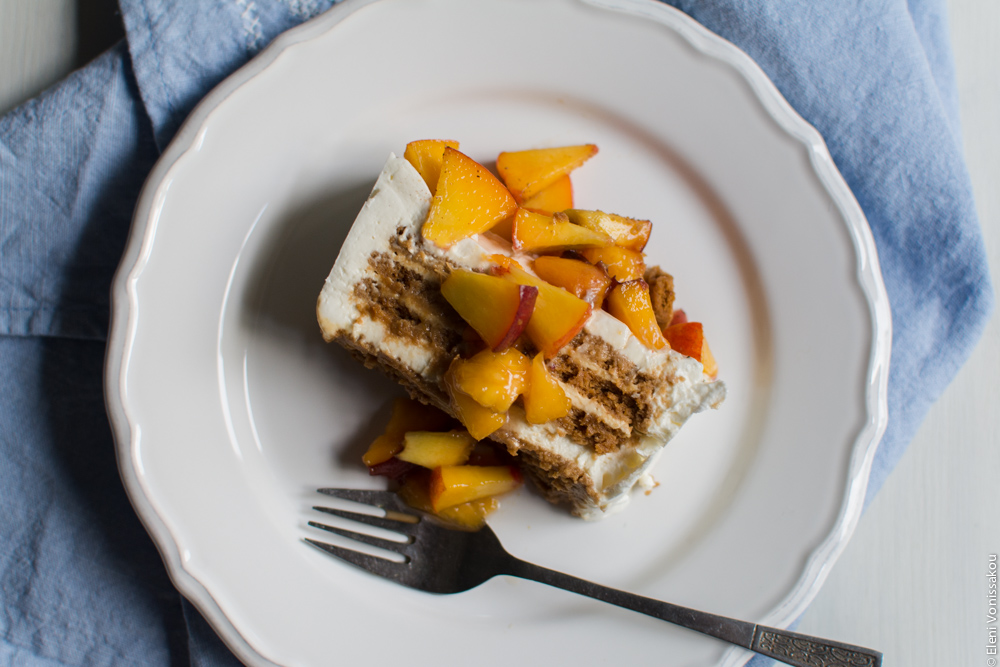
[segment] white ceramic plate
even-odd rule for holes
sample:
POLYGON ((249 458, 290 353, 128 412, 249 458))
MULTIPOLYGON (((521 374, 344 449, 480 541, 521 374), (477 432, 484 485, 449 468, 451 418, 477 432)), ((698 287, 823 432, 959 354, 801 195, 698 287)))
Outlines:
POLYGON ((884 427, 890 315, 868 227, 817 133, 793 112, 750 59, 676 10, 647 0, 349 0, 283 37, 204 100, 157 165, 141 197, 128 250, 115 283, 113 331, 107 373, 108 400, 126 486, 179 586, 247 664, 316 665, 435 660, 436 664, 584 664, 737 665, 750 655, 693 633, 529 582, 500 578, 462 595, 434 597, 392 585, 323 555, 304 543, 318 486, 375 487, 358 458, 383 421, 395 385, 322 342, 314 318, 314 301, 348 228, 388 154, 416 138, 456 138, 471 156, 489 162, 500 150, 594 141, 601 153, 574 175, 578 207, 600 208, 655 221, 648 255, 676 276, 680 306, 705 324, 730 395, 719 412, 695 416, 655 470, 660 487, 602 523, 582 523, 525 490, 513 496, 491 522, 510 551, 525 559, 614 586, 735 617, 784 627, 804 611, 860 516, 872 453, 884 427))

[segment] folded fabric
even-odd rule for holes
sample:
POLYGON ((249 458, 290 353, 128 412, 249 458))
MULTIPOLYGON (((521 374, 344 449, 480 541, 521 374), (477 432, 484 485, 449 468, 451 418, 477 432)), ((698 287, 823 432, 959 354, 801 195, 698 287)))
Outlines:
MULTIPOLYGON (((128 39, 42 96, 0 118, 0 392, 0 602, 0 663, 15 665, 238 665, 196 612, 173 590, 155 549, 132 510, 118 478, 110 430, 103 410, 102 371, 111 279, 122 252, 139 189, 153 163, 198 100, 284 30, 331 7, 330 0, 120 0, 128 39)), ((889 384, 890 424, 877 454, 869 489, 870 499, 898 459, 928 409, 972 350, 991 309, 993 300, 983 246, 962 156, 956 97, 943 0, 816 2, 812 0, 676 0, 673 4, 750 54, 771 78, 794 108, 819 130, 871 224, 893 310, 893 358, 889 384)))

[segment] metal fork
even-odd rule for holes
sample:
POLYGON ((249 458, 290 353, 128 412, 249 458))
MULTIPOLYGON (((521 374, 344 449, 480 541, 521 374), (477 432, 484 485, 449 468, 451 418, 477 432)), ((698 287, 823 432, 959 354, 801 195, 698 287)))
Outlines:
POLYGON ((369 545, 403 555, 402 563, 307 538, 309 544, 370 572, 423 591, 447 594, 469 590, 498 575, 510 575, 547 584, 648 615, 722 640, 797 667, 879 667, 882 663, 882 652, 728 618, 616 590, 520 560, 506 552, 494 532, 487 526, 475 532, 447 528, 406 505, 396 494, 384 491, 325 488, 318 491, 327 495, 379 508, 384 511, 384 517, 325 507, 313 507, 318 511, 402 534, 408 540, 399 542, 310 521, 308 525, 369 545))

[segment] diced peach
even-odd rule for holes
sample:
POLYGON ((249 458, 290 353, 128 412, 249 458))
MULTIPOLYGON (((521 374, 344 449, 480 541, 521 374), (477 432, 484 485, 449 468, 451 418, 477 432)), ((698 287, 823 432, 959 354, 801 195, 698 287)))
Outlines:
POLYGON ((549 372, 545 364, 543 355, 539 353, 532 361, 528 387, 523 400, 527 421, 532 424, 539 424, 567 416, 571 410, 571 403, 564 390, 557 380, 549 372))
POLYGON ((666 327, 663 331, 663 335, 667 340, 671 348, 684 355, 701 361, 702 347, 704 341, 703 326, 700 322, 685 322, 666 327))
POLYGON ((602 263, 610 276, 620 282, 624 282, 642 278, 645 271, 645 263, 642 253, 617 246, 611 246, 606 248, 585 249, 578 251, 592 264, 602 263))
POLYGON ((443 160, 445 146, 457 150, 460 142, 449 140, 418 140, 407 144, 404 153, 404 157, 418 172, 424 180, 432 194, 436 191, 443 160))
POLYGON ((573 190, 570 176, 567 174, 560 177, 551 184, 523 202, 523 207, 536 212, 550 215, 573 207, 573 190))
POLYGON ((419 510, 433 514, 446 523, 468 530, 477 530, 483 526, 488 515, 499 507, 499 501, 493 497, 487 497, 445 508, 435 514, 430 498, 430 470, 420 470, 418 474, 411 474, 404 479, 398 491, 399 496, 409 505, 419 510))
POLYGON ((671 320, 668 326, 674 326, 672 325, 688 322, 688 318, 685 311, 682 309, 674 309, 671 320))
POLYGON ((528 325, 537 298, 537 290, 530 286, 511 289, 511 283, 491 275, 457 268, 442 282, 441 291, 446 300, 458 313, 482 338, 491 349, 502 350, 512 344, 528 325))
POLYGON ((714 379, 718 374, 718 364, 710 348, 707 339, 703 340, 702 358, 703 370, 705 374, 714 379))
POLYGON ((362 458, 363 463, 369 467, 382 463, 394 457, 402 448, 402 433, 396 434, 390 434, 386 432, 376 438, 369 446, 362 458))
POLYGON ((461 422, 476 441, 487 437, 505 424, 507 420, 507 412, 497 412, 478 403, 470 396, 457 388, 452 373, 448 372, 445 376, 445 386, 448 392, 451 404, 461 422))
POLYGON ((497 265, 496 270, 491 270, 491 275, 501 275, 512 268, 523 269, 524 268, 518 261, 511 257, 501 254, 494 254, 489 256, 489 259, 497 265))
POLYGON ((648 284, 643 280, 639 279, 617 284, 611 289, 606 300, 606 308, 610 314, 627 325, 633 334, 648 347, 655 349, 661 349, 667 346, 667 342, 657 324, 650 300, 648 284))
POLYGON ((432 471, 430 485, 430 501, 435 512, 439 512, 443 509, 482 498, 509 492, 520 486, 523 480, 519 470, 513 466, 443 466, 432 471))
POLYGON ((646 220, 640 220, 603 212, 575 209, 561 211, 568 220, 583 227, 608 234, 614 239, 614 243, 621 247, 636 251, 642 251, 648 242, 652 226, 651 222, 646 220))
POLYGON ((594 308, 600 308, 606 293, 611 283, 611 279, 601 267, 592 265, 587 262, 563 257, 541 256, 533 261, 534 272, 542 279, 551 284, 564 289, 587 302, 592 304, 594 308))
POLYGON ((499 153, 496 163, 497 169, 500 176, 518 202, 524 202, 552 184, 561 177, 573 171, 598 152, 597 146, 592 144, 499 153))
POLYGON ((512 243, 513 222, 514 218, 513 216, 508 216, 508 217, 499 222, 488 230, 491 233, 496 235, 510 243, 512 243))
POLYGON ((718 371, 718 367, 709 347, 703 331, 702 323, 685 321, 668 326, 663 330, 663 334, 672 348, 678 352, 695 359, 703 364, 704 372, 711 377, 715 377, 718 371))
POLYGON ((467 530, 478 530, 485 525, 487 516, 498 508, 500 504, 498 499, 492 496, 488 496, 445 508, 439 510, 435 515, 445 522, 467 530))
POLYGON ((440 175, 427 217, 422 229, 423 237, 441 247, 449 247, 457 241, 485 231, 515 212, 517 205, 510 193, 490 171, 462 153, 446 146, 444 151, 440 175))
POLYGON ((455 358, 448 371, 457 389, 472 397, 478 404, 497 412, 506 412, 517 397, 523 393, 527 385, 530 360, 513 347, 501 352, 483 351, 467 360, 455 358))
POLYGON ((569 249, 604 248, 613 244, 612 238, 603 232, 590 230, 565 220, 557 221, 551 216, 533 212, 523 208, 519 208, 514 218, 512 229, 512 245, 514 250, 526 252, 558 252, 569 249))
POLYGON ((407 431, 422 430, 436 430, 445 428, 451 422, 451 417, 438 409, 408 398, 397 398, 393 403, 391 415, 383 433, 374 440, 362 458, 365 465, 370 467, 388 460, 397 454, 403 449, 403 436, 407 431))
POLYGON ((513 266, 508 269, 501 269, 503 278, 515 283, 538 287, 538 294, 535 304, 535 309, 525 331, 533 343, 547 358, 551 358, 583 328, 592 311, 592 305, 565 290, 550 284, 539 278, 513 266))
POLYGON ((472 436, 478 440, 484 439, 506 424, 507 414, 497 412, 479 405, 473 398, 459 391, 455 391, 449 395, 460 420, 472 436))
POLYGON ((408 505, 422 511, 429 512, 433 512, 433 508, 430 502, 430 481, 431 471, 427 469, 422 469, 418 468, 411 474, 406 477, 401 483, 397 493, 408 505))
POLYGON ((470 434, 464 431, 435 432, 429 431, 409 431, 403 437, 404 447, 397 455, 398 459, 426 468, 433 468, 445 465, 461 465, 467 461, 476 441, 470 434))

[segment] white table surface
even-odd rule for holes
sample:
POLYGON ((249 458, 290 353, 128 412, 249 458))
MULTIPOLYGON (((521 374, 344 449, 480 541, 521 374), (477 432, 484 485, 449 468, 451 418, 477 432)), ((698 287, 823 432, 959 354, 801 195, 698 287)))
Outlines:
MULTIPOLYGON (((924 667, 996 665, 987 662, 987 556, 1000 553, 1000 360, 1000 317, 993 317, 973 355, 932 410, 901 461, 863 517, 850 544, 830 572, 827 582, 803 619, 799 631, 883 650, 887 665, 924 667)), ((995 281, 1000 265, 1000 0, 948 0, 960 97, 965 150, 995 281)), ((76 64, 78 2, 67 0, 0 0, 0 114, 64 77, 76 64)))

